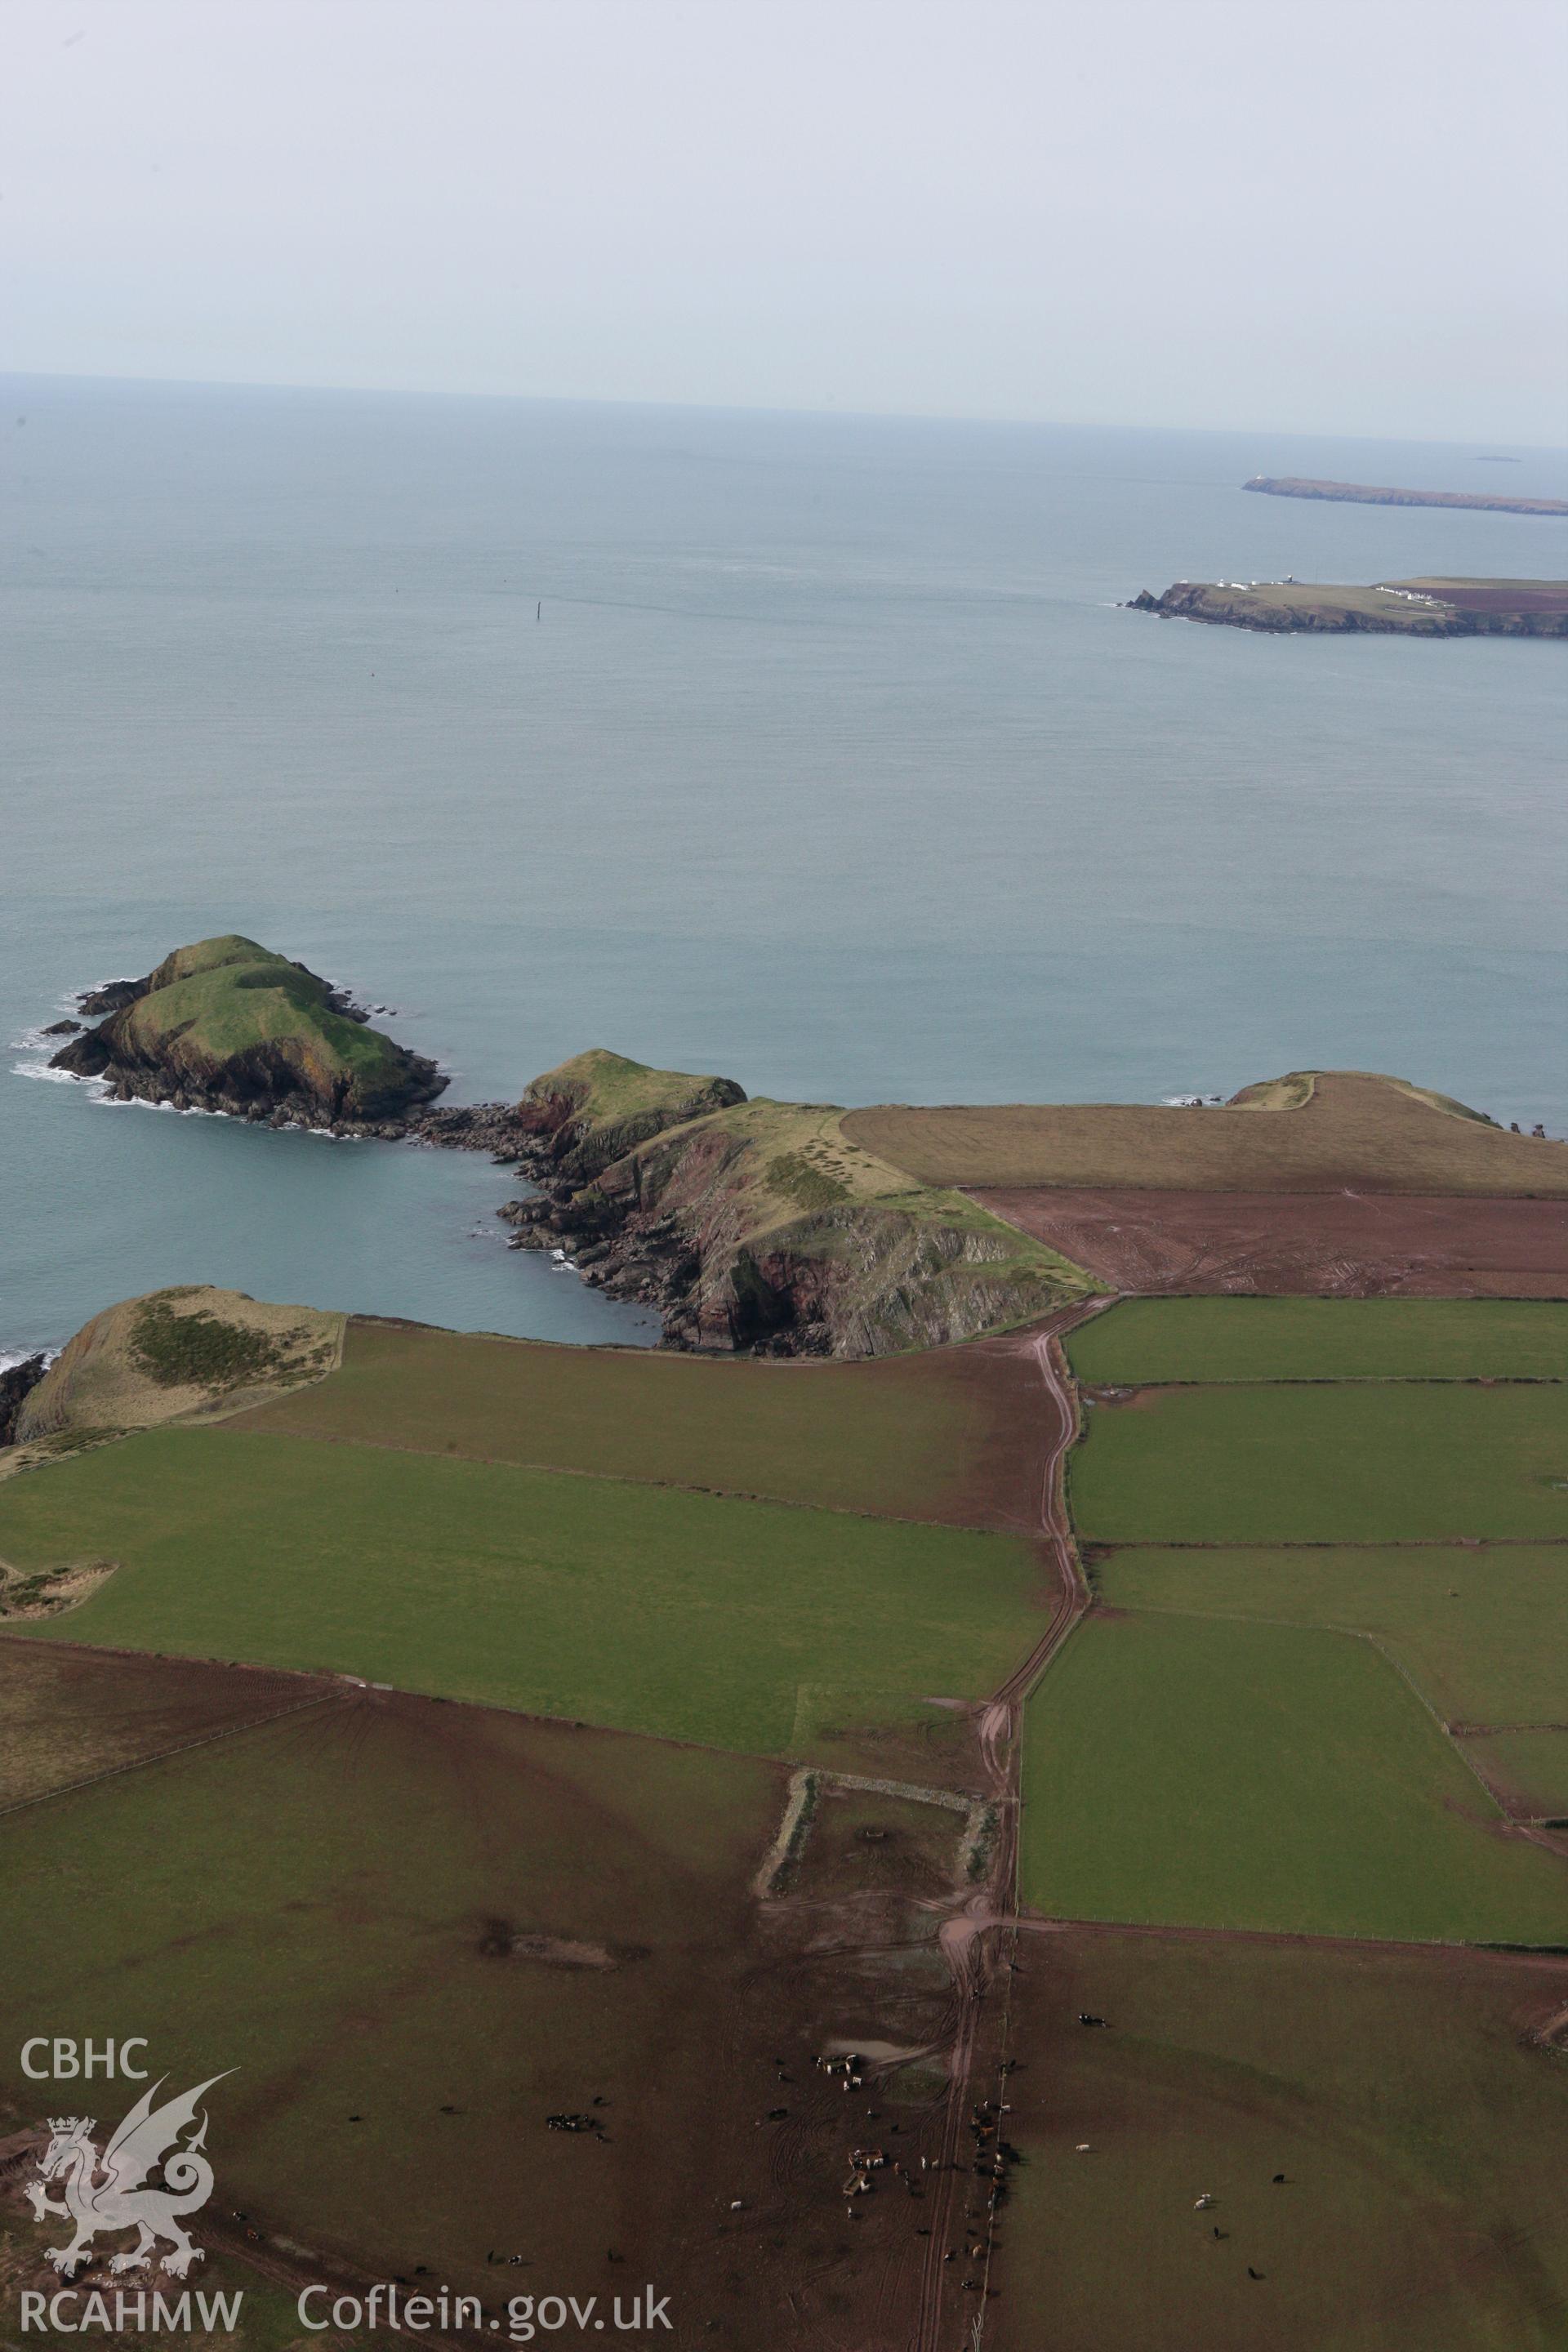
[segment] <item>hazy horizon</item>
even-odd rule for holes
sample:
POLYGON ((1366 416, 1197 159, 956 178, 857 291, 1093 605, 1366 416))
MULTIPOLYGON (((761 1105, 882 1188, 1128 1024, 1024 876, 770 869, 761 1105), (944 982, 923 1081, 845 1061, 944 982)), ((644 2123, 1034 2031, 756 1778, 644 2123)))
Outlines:
POLYGON ((1164 433, 1225 440, 1249 434, 1262 439, 1306 440, 1475 452, 1484 445, 1523 457, 1554 458, 1568 456, 1568 433, 1560 441, 1506 442, 1501 436, 1426 436, 1282 426, 1246 420, 1231 425, 1173 424, 1158 415, 1112 420, 1081 416, 1035 416, 883 408, 813 408, 765 401, 662 400, 630 394, 563 394, 404 384, 375 384, 216 376, 201 377, 0 368, 0 384, 11 386, 72 384, 170 391, 255 393, 419 402, 433 401, 637 410, 723 416, 942 425, 1136 435, 1164 433))
POLYGON ((1483 28, 1457 0, 1324 1, 1306 23, 1250 19, 1226 0, 1112 0, 1088 24, 1061 8, 980 0, 958 20, 926 0, 622 5, 616 0, 311 1, 14 0, 0 26, 5 368, 21 374, 1046 424, 1270 432, 1549 449, 1563 444, 1568 358, 1557 258, 1568 202, 1556 102, 1568 62, 1568 13, 1548 0, 1506 0, 1483 28))

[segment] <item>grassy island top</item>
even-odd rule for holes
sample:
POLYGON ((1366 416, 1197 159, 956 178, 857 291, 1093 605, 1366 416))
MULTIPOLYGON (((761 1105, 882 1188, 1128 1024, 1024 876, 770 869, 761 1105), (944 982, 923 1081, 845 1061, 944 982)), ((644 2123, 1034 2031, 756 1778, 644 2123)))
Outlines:
POLYGON ((223 1061, 266 1042, 300 1044, 329 1070, 348 1076, 357 1095, 369 1096, 396 1084, 405 1057, 387 1036, 336 1009, 330 985, 305 967, 240 935, 224 935, 176 950, 150 974, 148 992, 125 1010, 124 1024, 132 1039, 153 1046, 176 1034, 216 1061, 223 1061))
POLYGON ((578 1054, 529 1083, 519 1109, 536 1116, 541 1129, 562 1135, 568 1173, 593 1174, 661 1130, 747 1100, 744 1090, 731 1079, 654 1067, 599 1046, 578 1054))
POLYGON ((395 1113, 437 1090, 431 1068, 353 1013, 342 994, 309 969, 241 935, 227 933, 179 948, 164 959, 98 1027, 75 1039, 55 1057, 58 1066, 89 1074, 152 1074, 195 1092, 232 1092, 250 1098, 296 1090, 335 1117, 374 1118, 395 1113))

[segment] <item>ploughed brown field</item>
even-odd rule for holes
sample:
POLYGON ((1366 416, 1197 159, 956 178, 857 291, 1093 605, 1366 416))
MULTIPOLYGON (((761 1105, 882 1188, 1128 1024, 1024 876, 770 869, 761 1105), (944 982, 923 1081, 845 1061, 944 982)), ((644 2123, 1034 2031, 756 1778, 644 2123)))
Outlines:
POLYGON ((1301 1073, 1246 1090, 1223 1108, 1195 1108, 1129 1105, 880 1106, 847 1113, 842 1124, 849 1139, 925 1183, 974 1190, 1046 1186, 1144 1187, 1237 1192, 1314 1193, 1346 1190, 1422 1194, 1464 1193, 1568 1198, 1568 1146, 1510 1133, 1395 1079, 1357 1072, 1301 1073))
POLYGON ((1067 1255, 1108 1284, 1126 1293, 1247 1293, 1335 1297, 1568 1297, 1568 1202, 1563 1200, 1337 1193, 1227 1192, 1098 1187, 982 1188, 975 1196, 994 1213, 1067 1255))
POLYGON ((1431 593, 1460 611, 1500 613, 1534 613, 1554 614, 1568 613, 1568 582, 1546 581, 1476 581, 1441 577, 1422 577, 1394 583, 1431 593))

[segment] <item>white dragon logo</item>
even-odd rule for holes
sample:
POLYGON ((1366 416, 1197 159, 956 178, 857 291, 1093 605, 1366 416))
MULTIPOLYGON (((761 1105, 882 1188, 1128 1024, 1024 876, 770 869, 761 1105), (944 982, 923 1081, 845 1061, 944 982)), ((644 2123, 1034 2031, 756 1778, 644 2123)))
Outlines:
POLYGON ((110 2260, 113 2273, 150 2268, 159 2242, 167 2241, 173 2250, 163 2259, 162 2270, 178 2279, 205 2255, 183 2228, 180 2217, 198 2211, 213 2192, 215 2173, 204 2154, 207 2117, 188 2143, 177 2146, 178 2135, 195 2120, 202 2096, 224 2075, 218 2075, 154 2109, 152 2103, 164 2078, 159 2078, 129 2111, 100 2153, 90 2137, 96 2124, 92 2117, 50 2118, 50 2140, 38 2166, 40 2179, 26 2189, 37 2220, 61 2215, 76 2224, 70 2244, 47 2250, 47 2259, 63 2277, 70 2277, 89 2257, 95 2236, 137 2229, 138 2243, 110 2260), (60 2181, 64 2194, 58 2202, 48 2198, 46 2184, 60 2181), (163 2187, 144 2185, 161 2159, 163 2187))

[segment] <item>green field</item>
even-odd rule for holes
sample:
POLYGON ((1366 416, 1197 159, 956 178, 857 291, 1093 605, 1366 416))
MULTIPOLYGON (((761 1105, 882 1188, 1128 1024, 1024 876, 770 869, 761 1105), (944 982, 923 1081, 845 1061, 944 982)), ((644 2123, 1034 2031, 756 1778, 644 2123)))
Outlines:
POLYGON ((1037 1370, 1028 1359, 978 1345, 864 1363, 721 1361, 640 1349, 586 1349, 353 1320, 345 1334, 342 1367, 325 1381, 251 1413, 235 1426, 650 1480, 902 1517, 1031 1528, 1037 1516, 1041 1440, 1037 1370))
POLYGON ((1491 1536, 1534 1539, 1568 1538, 1568 1387, 1394 1382, 1375 1385, 1228 1386, 1164 1389, 1089 1412, 1085 1439, 1068 1460, 1073 1519, 1081 1536, 1099 1543, 1278 1543, 1437 1540, 1491 1536))
POLYGON ((1501 1956, 1070 1929, 1023 1938, 1012 1998, 1026 2065, 1011 2078, 1009 2131, 1026 2160, 1015 2172, 984 2340, 987 2352, 1540 2352, 1568 2343, 1568 2215, 1560 2159, 1568 2125, 1568 2063, 1529 2038, 1568 1997, 1568 1968, 1501 1956), (1081 2032, 1079 2011, 1105 2014, 1110 2032, 1081 2032))
POLYGON ((89 1601, 37 1627, 42 1637, 279 1666, 329 1668, 416 1690, 767 1754, 827 1751, 836 1729, 924 1719, 923 1695, 973 1697, 995 1687, 1036 1636, 1041 1578, 1029 1545, 1001 1536, 699 1495, 669 1488, 208 1427, 153 1430, 0 1486, 0 1556, 26 1570, 105 1557, 121 1564, 89 1601))
POLYGON ((1568 1547, 1500 1545, 1476 1549, 1456 1547, 1132 1548, 1108 1555, 1092 1570, 1096 1591, 1112 1608, 1268 1621, 1362 1632, 1374 1636, 1396 1657, 1440 1717, 1458 1723, 1568 1720, 1568 1547))
POLYGON ((1568 1727, 1560 1724, 1555 1727, 1502 1731, 1465 1740, 1465 1753, 1501 1796, 1510 1810, 1528 1817, 1568 1821, 1568 1727))
POLYGON ((1026 1708, 1020 1883, 1026 1904, 1068 1917, 1409 1938, 1568 1942, 1568 1874, 1555 1856, 1500 1834, 1498 1811, 1395 1670, 1371 1644, 1346 1635, 1238 1622, 1150 1615, 1088 1619, 1052 1663, 1026 1708))
POLYGON ((1568 1380, 1568 1305, 1550 1301, 1178 1297, 1125 1301, 1070 1333, 1065 1345, 1076 1376, 1095 1386, 1186 1382, 1387 1380, 1568 1380))
POLYGON ((53 2026, 98 2040, 139 2033, 173 2089, 233 2068, 207 2099, 224 2204, 386 2277, 422 2263, 467 2290, 496 2294, 488 2251, 520 2249, 541 2266, 500 2287, 603 2288, 605 2244, 630 2241, 646 2261, 689 2236, 688 2203, 720 2210, 708 2141, 709 2033, 721 2018, 728 2058, 742 2046, 749 1876, 774 1829, 784 1775, 759 1763, 368 1693, 334 1696, 319 1709, 12 1815, 0 1824, 0 1898, 7 1925, 0 2010, 0 2104, 30 2119, 50 2094, 20 2075, 22 2040, 53 2026), (552 2109, 586 2109, 595 2094, 606 2099, 607 2139, 564 2140, 543 2128, 552 2109), (571 1965, 512 1949, 520 1934, 601 1956, 571 1965))

